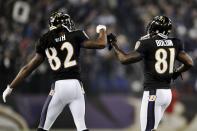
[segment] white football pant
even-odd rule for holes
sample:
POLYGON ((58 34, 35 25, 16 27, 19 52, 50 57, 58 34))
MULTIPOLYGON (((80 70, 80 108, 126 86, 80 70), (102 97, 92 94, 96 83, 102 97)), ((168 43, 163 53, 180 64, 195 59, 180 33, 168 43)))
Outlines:
POLYGON ((53 86, 49 95, 43 107, 42 114, 41 112, 41 117, 40 121, 39 128, 46 130, 49 130, 56 119, 62 111, 66 105, 68 105, 71 111, 75 124, 77 128, 77 131, 81 131, 87 129, 85 123, 85 118, 84 120, 85 114, 85 107, 84 92, 82 87, 81 86, 79 81, 75 79, 71 79, 67 80, 60 80, 56 81, 54 86, 53 86))
POLYGON ((141 107, 140 117, 141 131, 150 131, 154 129, 156 130, 161 119, 163 115, 165 110, 169 105, 171 101, 172 98, 171 89, 156 89, 154 90, 148 91, 144 91, 143 96, 141 107))

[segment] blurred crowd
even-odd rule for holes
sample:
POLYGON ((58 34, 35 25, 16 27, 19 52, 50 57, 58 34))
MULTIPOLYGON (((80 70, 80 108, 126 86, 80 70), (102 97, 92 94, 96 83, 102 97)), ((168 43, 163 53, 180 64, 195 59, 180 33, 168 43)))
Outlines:
MULTIPOLYGON (((161 0, 157 1, 153 0, 145 1, 147 0, 27 0, 25 1, 9 0, 4 1, 0 0, 0 82, 1 92, 14 77, 18 72, 21 66, 31 59, 33 54, 35 51, 35 43, 41 35, 48 31, 48 19, 51 13, 55 11, 62 11, 71 15, 75 22, 78 28, 86 31, 90 38, 93 38, 97 36, 95 29, 98 24, 106 24, 109 32, 113 32, 117 35, 119 46, 124 50, 128 52, 133 49, 136 41, 142 36, 146 34, 146 25, 155 15, 165 15, 172 19, 173 29, 172 36, 180 38, 185 44, 185 49, 192 57, 195 63, 197 63, 197 1, 195 0, 180 1, 166 0, 161 0), (26 19, 18 19, 13 12, 15 11, 16 6, 21 4, 26 7, 18 10, 19 15, 25 12, 27 14, 26 19)), ((137 93, 142 91, 143 87, 142 83, 143 81, 143 66, 142 62, 136 64, 124 66, 116 59, 113 51, 109 52, 107 49, 99 50, 88 50, 82 49, 81 55, 82 75, 85 89, 90 95, 93 93, 111 93, 115 92, 130 93, 137 93)), ((48 93, 50 86, 50 79, 47 63, 43 63, 21 86, 23 88, 18 88, 18 92, 37 93, 48 93)), ((197 92, 197 66, 194 66, 192 70, 183 74, 183 80, 178 80, 176 86, 179 92, 193 94, 197 92)))

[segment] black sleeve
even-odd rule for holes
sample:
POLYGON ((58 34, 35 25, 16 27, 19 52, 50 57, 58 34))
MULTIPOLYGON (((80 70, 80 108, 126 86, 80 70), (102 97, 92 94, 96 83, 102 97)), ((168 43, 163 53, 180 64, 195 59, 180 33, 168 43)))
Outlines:
POLYGON ((178 46, 179 44, 178 48, 179 52, 182 51, 184 51, 184 43, 180 40, 178 40, 178 46))
POLYGON ((145 44, 146 45, 143 41, 142 41, 137 41, 135 46, 135 50, 139 53, 140 53, 143 58, 145 56, 146 48, 145 44))
POLYGON ((84 41, 89 39, 89 38, 85 32, 83 31, 78 31, 77 34, 77 41, 81 46, 81 43, 85 42, 84 41))
POLYGON ((45 50, 44 41, 41 37, 36 43, 36 48, 35 46, 36 50, 35 48, 36 52, 37 53, 38 53, 45 57, 45 50))
POLYGON ((176 58, 180 52, 183 51, 184 51, 184 44, 181 40, 177 39, 175 39, 176 45, 176 58))

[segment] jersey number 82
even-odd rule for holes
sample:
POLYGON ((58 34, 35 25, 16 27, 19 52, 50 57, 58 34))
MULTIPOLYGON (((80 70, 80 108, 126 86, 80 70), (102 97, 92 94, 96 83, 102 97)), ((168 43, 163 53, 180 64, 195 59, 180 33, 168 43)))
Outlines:
MULTIPOLYGON (((61 61, 58 57, 57 54, 57 50, 53 47, 46 49, 45 52, 47 56, 50 66, 52 70, 58 70, 61 66, 61 61), (50 49, 50 53, 49 51, 50 49)), ((74 52, 72 44, 68 42, 64 42, 61 47, 60 49, 62 50, 62 51, 66 49, 67 51, 67 55, 64 61, 64 68, 72 67, 73 66, 77 65, 77 64, 76 60, 71 60, 72 57, 74 52)))

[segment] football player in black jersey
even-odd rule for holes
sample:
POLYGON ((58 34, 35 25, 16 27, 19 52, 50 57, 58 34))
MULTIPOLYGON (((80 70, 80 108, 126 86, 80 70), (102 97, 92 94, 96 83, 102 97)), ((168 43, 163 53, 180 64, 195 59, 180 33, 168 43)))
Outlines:
POLYGON ((117 57, 121 63, 125 64, 129 64, 137 62, 143 60, 144 62, 144 90, 142 102, 140 115, 141 131, 152 131, 156 130, 165 110, 171 102, 172 97, 170 87, 171 80, 174 80, 181 75, 181 73, 186 71, 193 66, 193 62, 191 58, 184 50, 183 44, 180 40, 176 38, 172 38, 168 37, 169 33, 171 32, 172 26, 171 21, 168 17, 164 16, 156 16, 149 24, 147 27, 147 35, 142 37, 137 41, 135 46, 135 50, 129 53, 128 54, 124 52, 117 46, 116 41, 116 37, 112 34, 108 35, 108 42, 114 50, 117 57), (174 64, 176 59, 183 64, 175 70, 174 64))
POLYGON ((15 88, 41 64, 46 58, 50 66, 54 81, 52 85, 51 90, 48 97, 45 102, 41 115, 38 131, 48 131, 51 127, 54 122, 65 106, 68 105, 70 109, 73 116, 77 131, 89 131, 86 127, 84 118, 85 114, 85 110, 84 93, 83 88, 80 81, 80 65, 79 61, 80 55, 80 48, 99 49, 105 48, 107 42, 106 27, 103 25, 98 25, 97 27, 98 39, 94 40, 89 39, 85 32, 81 30, 76 30, 75 26, 73 21, 68 14, 65 14, 60 12, 56 12, 51 15, 49 22, 49 31, 40 38, 36 44, 36 51, 34 56, 31 61, 22 68, 14 80, 8 85, 6 89, 3 93, 3 99, 6 103, 6 97, 11 94, 12 90, 15 88))

